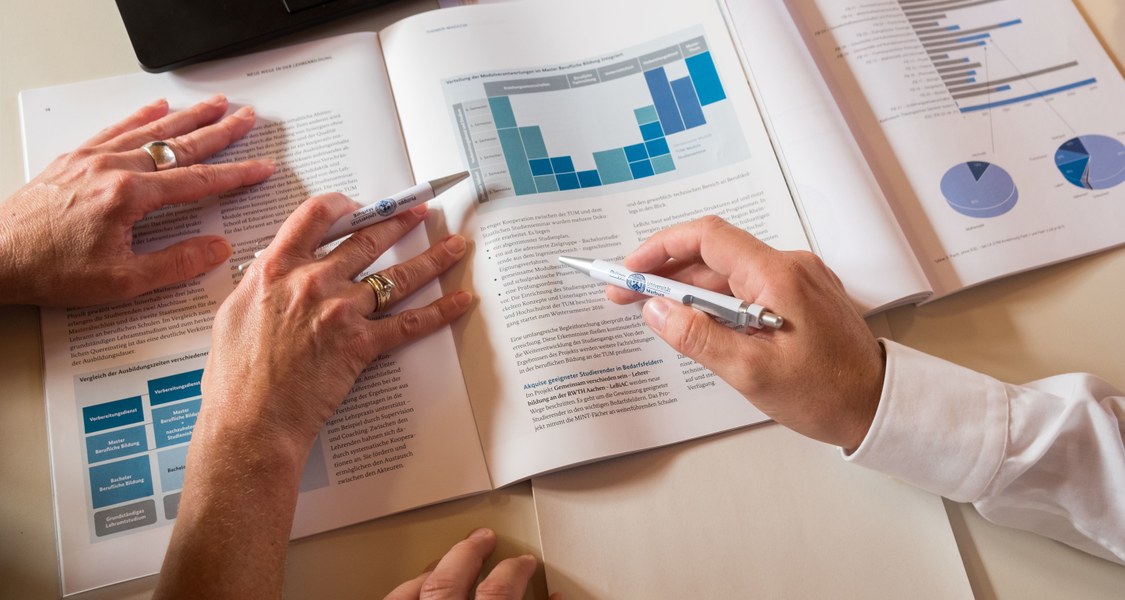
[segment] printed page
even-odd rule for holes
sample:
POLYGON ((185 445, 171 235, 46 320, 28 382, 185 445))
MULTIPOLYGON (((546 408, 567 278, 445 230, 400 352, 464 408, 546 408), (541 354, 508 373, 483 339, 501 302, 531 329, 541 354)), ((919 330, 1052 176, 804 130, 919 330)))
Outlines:
POLYGON ((730 19, 733 24, 766 121, 783 165, 788 168, 816 252, 839 276, 857 306, 867 315, 897 304, 913 303, 931 294, 930 287, 882 191, 783 1, 779 0, 748 0, 727 3, 730 19))
MULTIPOLYGON (((279 160, 279 171, 264 183, 197 204, 165 209, 147 218, 135 230, 137 250, 152 250, 197 233, 223 233, 236 247, 228 267, 122 304, 70 310, 47 309, 42 312, 48 423, 64 594, 68 594, 157 572, 177 513, 188 441, 200 406, 200 380, 207 357, 213 314, 238 282, 237 267, 265 243, 299 203, 313 194, 337 189, 368 203, 412 184, 375 34, 358 34, 156 76, 140 74, 22 93, 27 173, 38 173, 49 161, 145 103, 164 96, 178 109, 222 91, 234 105, 253 104, 260 121, 250 134, 214 160, 272 156, 279 160)), ((304 473, 293 532, 295 538, 491 487, 448 329, 380 358, 360 378, 352 392, 318 438, 304 473)), ((379 264, 393 264, 424 250, 428 241, 420 229, 397 245, 379 264)), ((441 295, 435 283, 395 309, 421 306, 441 295)))
POLYGON ((805 37, 840 98, 864 98, 848 104, 870 156, 891 195, 894 208, 938 296, 1000 276, 1104 249, 1125 241, 1125 89, 1125 82, 1070 0, 976 2, 901 0, 879 3, 791 0, 788 5, 804 27, 805 37))
POLYGON ((455 328, 461 361, 493 481, 501 485, 551 469, 700 436, 764 420, 746 400, 699 365, 673 352, 640 321, 640 304, 620 308, 606 301, 603 286, 557 263, 557 255, 619 259, 656 230, 709 213, 721 215, 781 249, 808 249, 807 240, 721 13, 715 2, 530 2, 448 9, 404 20, 380 34, 415 176, 423 178, 469 167, 477 194, 460 202, 442 201, 449 229, 471 236, 477 242, 469 266, 453 276, 454 284, 473 288, 481 306, 455 328))

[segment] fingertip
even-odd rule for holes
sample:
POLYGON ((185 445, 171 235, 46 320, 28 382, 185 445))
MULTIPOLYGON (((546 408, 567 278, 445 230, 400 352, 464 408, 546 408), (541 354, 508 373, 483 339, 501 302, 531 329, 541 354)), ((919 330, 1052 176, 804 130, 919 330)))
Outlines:
POLYGON ((478 528, 472 532, 466 537, 471 538, 477 538, 482 539, 493 538, 497 537, 494 531, 488 528, 478 528))
POLYGON ((456 307, 462 311, 468 308, 474 302, 474 296, 466 291, 462 290, 457 292, 453 295, 452 299, 456 307))
POLYGON ((228 100, 225 95, 220 93, 221 94, 216 94, 205 100, 201 103, 208 105, 219 108, 224 108, 228 105, 228 100))
POLYGON ((467 247, 467 241, 463 236, 456 234, 446 239, 443 243, 446 250, 453 256, 459 257, 464 253, 467 247))
POLYGON ((424 203, 411 208, 409 212, 413 215, 420 218, 425 217, 429 209, 427 204, 424 203))
POLYGON ((230 243, 226 240, 221 238, 209 242, 206 247, 206 255, 209 265, 214 266, 226 261, 233 254, 233 249, 230 243))
POLYGON ((667 322, 667 318, 671 308, 671 302, 663 298, 651 298, 644 303, 642 310, 642 317, 646 324, 658 334, 662 333, 665 328, 667 322))

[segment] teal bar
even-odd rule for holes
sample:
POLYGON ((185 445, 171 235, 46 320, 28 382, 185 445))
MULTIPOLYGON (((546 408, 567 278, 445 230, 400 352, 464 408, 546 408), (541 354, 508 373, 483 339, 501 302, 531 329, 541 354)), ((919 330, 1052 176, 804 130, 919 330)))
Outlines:
POLYGON ((517 127, 516 121, 509 97, 505 96, 493 97, 488 99, 490 107, 497 129, 510 128, 517 127))
POLYGON ((638 124, 642 125, 660 120, 655 106, 651 105, 634 110, 638 124))
POLYGON ((612 150, 597 152, 593 154, 594 160, 603 185, 633 180, 629 164, 623 148, 617 148, 612 150))
POLYGON ((548 155, 540 128, 539 126, 519 127, 519 129, 525 150, 529 159, 534 159, 547 158, 548 155))
POLYGON ((675 170, 675 164, 671 155, 669 154, 658 156, 650 159, 655 174, 663 173, 675 170))
POLYGON ((514 128, 498 129, 501 144, 516 195, 536 194, 536 187, 529 163, 527 159, 519 131, 514 128))
POLYGON ((556 179, 554 175, 546 175, 544 176, 536 176, 534 180, 539 193, 548 192, 559 191, 559 187, 556 179))

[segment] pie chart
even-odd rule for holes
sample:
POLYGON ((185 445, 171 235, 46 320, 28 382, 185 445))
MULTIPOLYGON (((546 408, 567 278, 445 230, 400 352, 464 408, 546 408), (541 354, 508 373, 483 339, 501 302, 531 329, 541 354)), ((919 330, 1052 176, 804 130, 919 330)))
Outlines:
POLYGON ((971 161, 956 165, 945 173, 941 181, 940 188, 948 203, 954 210, 963 215, 976 218, 988 218, 1000 216, 1013 208, 1018 200, 1018 191, 1012 177, 1003 169, 991 163, 980 161, 971 161))
POLYGON ((1068 140, 1059 147, 1055 155, 1055 163, 1062 174, 1069 182, 1078 187, 1091 190, 1099 190, 1113 187, 1125 182, 1125 145, 1116 139, 1101 135, 1085 135, 1068 140))

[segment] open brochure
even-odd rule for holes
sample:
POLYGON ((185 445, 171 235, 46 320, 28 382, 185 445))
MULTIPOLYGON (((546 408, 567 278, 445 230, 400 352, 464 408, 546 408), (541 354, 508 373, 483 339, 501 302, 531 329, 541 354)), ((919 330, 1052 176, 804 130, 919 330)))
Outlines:
MULTIPOLYGON (((215 160, 273 155, 280 169, 268 182, 201 203, 164 209, 137 226, 135 244, 143 252, 204 231, 225 234, 236 248, 228 267, 117 306, 43 311, 47 412, 64 594, 157 572, 175 517, 214 312, 240 279, 236 268, 267 242, 287 215, 310 194, 337 189, 367 203, 421 181, 468 169, 473 177, 437 200, 429 233, 461 232, 474 242, 470 257, 442 283, 473 290, 480 304, 453 327, 381 357, 363 375, 320 435, 304 473, 293 532, 294 538, 497 487, 549 471, 759 422, 765 418, 711 373, 667 348, 644 327, 637 308, 606 303, 601 286, 557 264, 558 254, 617 259, 658 229, 705 214, 718 214, 781 249, 815 250, 835 269, 864 312, 947 293, 984 280, 1101 249, 1122 241, 1120 180, 1125 123, 1111 107, 1125 97, 1119 77, 1069 2, 949 4, 939 17, 913 2, 846 9, 833 3, 756 1, 725 6, 712 0, 544 1, 444 10, 407 19, 377 34, 353 34, 155 76, 140 74, 24 92, 21 101, 28 175, 132 109, 161 96, 180 108, 221 90, 236 104, 254 104, 260 120, 254 130, 215 160), (973 64, 996 45, 1012 59, 964 78, 997 83, 979 98, 944 77, 945 62, 973 64), (1054 58, 1048 49, 1078 64, 1048 72, 1011 61, 1054 58), (930 29, 954 32, 961 28, 945 58, 934 58, 930 29), (1066 88, 1036 79, 1080 72, 1087 84, 1066 88)), ((418 229, 372 267, 378 269, 419 253, 429 241, 418 229)), ((434 283, 394 309, 428 304, 441 293, 434 283)))

